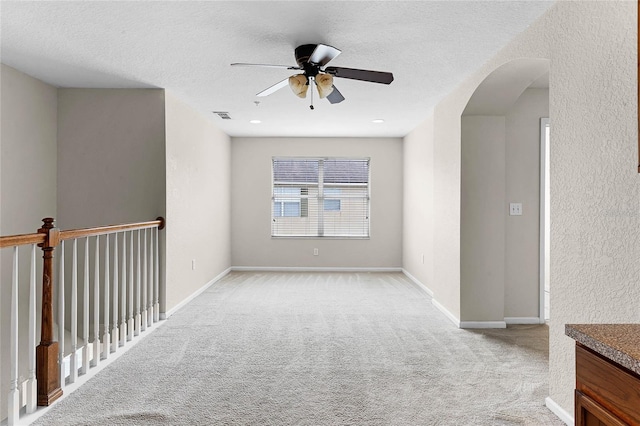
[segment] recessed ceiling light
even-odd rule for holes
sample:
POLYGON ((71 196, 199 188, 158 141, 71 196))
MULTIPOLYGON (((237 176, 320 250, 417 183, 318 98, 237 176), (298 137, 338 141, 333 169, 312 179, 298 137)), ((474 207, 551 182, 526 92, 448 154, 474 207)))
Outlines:
POLYGON ((384 123, 384 120, 382 119, 375 119, 371 121, 373 122, 371 123, 375 123, 379 124, 380 123, 384 123))
POLYGON ((253 119, 255 120, 250 120, 250 123, 253 124, 260 124, 261 122, 261 120, 253 119))

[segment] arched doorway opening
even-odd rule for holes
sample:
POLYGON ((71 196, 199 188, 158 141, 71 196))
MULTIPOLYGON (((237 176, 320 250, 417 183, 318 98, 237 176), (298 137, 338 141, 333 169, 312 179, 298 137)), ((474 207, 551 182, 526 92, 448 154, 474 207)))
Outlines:
POLYGON ((545 59, 523 58, 503 64, 486 77, 471 97, 461 117, 461 328, 502 328, 508 324, 539 323, 544 321, 544 293, 540 290, 545 272, 540 270, 544 257, 542 250, 541 206, 544 201, 541 189, 544 173, 541 169, 540 133, 541 119, 549 117, 549 61, 545 59))

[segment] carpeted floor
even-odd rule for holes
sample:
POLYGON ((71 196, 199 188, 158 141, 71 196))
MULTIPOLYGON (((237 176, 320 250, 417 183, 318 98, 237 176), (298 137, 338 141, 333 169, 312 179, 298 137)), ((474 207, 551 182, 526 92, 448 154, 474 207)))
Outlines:
POLYGON ((432 304, 426 294, 401 274, 347 273, 243 273, 233 272, 168 319, 166 323, 34 423, 40 425, 438 425, 564 425, 543 405, 547 390, 548 327, 544 326, 517 326, 502 330, 473 331, 456 329, 432 304))

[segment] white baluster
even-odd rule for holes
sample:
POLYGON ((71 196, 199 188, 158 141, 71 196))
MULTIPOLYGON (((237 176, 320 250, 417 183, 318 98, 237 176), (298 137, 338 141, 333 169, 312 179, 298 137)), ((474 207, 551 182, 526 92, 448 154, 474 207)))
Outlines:
POLYGON ((147 322, 148 326, 153 326, 153 296, 154 282, 153 277, 154 269, 153 258, 154 260, 153 252, 154 254, 153 243, 153 233, 151 229, 149 232, 149 250, 148 257, 149 261, 148 286, 147 309, 147 322))
POLYGON ((70 305, 71 313, 71 343, 70 366, 69 383, 74 383, 77 377, 77 371, 78 369, 76 353, 77 349, 77 239, 74 239, 72 249, 72 277, 71 300, 71 307, 70 305))
POLYGON ((118 324, 119 283, 118 278, 119 273, 118 268, 118 235, 116 232, 114 235, 114 244, 113 267, 113 312, 112 317, 113 325, 111 334, 112 338, 111 346, 112 346, 111 352, 116 352, 118 347, 118 339, 119 335, 118 324))
POLYGON ((103 353, 102 358, 107 359, 110 352, 110 337, 109 328, 110 324, 109 319, 109 307, 110 287, 109 264, 110 266, 109 257, 109 236, 107 233, 105 240, 105 253, 104 257, 105 261, 104 266, 105 271, 104 274, 104 299, 103 303, 104 311, 103 310, 104 318, 104 333, 102 341, 103 347, 103 353))
POLYGON ((142 274, 143 272, 142 289, 142 310, 141 314, 142 318, 142 324, 141 329, 142 331, 146 330, 147 326, 147 288, 148 284, 147 263, 147 231, 145 228, 144 232, 143 251, 143 267, 142 274))
POLYGON ((80 373, 85 374, 88 372, 90 360, 89 343, 89 238, 86 236, 84 247, 84 263, 83 286, 83 334, 84 345, 82 349, 82 365, 80 373))
POLYGON ((130 232, 129 253, 129 278, 128 282, 129 292, 129 301, 128 310, 129 308, 127 331, 127 340, 132 340, 134 335, 134 317, 133 290, 133 270, 134 266, 133 247, 134 247, 133 242, 133 231, 130 232))
POLYGON ((140 301, 141 293, 141 244, 140 235, 141 231, 139 229, 137 232, 137 269, 136 292, 136 307, 135 326, 135 330, 134 335, 137 336, 140 334, 141 328, 141 299, 140 301))
POLYGON ((13 425, 17 423, 19 419, 20 403, 20 396, 18 384, 18 316, 18 246, 15 246, 13 253, 13 263, 11 293, 10 346, 10 389, 8 397, 8 425, 13 425))
POLYGON ((100 321, 99 316, 100 308, 99 298, 100 300, 100 289, 99 282, 100 284, 99 271, 99 247, 100 237, 96 235, 95 243, 94 266, 94 289, 93 318, 94 322, 93 329, 93 359, 91 365, 94 367, 98 365, 100 360, 100 333, 99 329, 100 321))
POLYGON ((28 358, 29 362, 28 369, 28 378, 26 386, 26 412, 29 414, 35 412, 37 405, 37 391, 36 368, 36 358, 35 354, 36 348, 36 245, 33 243, 31 253, 31 265, 30 276, 29 299, 29 325, 28 358))
POLYGON ((154 322, 159 322, 159 231, 158 227, 155 227, 153 232, 155 233, 155 246, 154 255, 155 259, 154 266, 155 264, 154 284, 155 288, 154 295, 154 302, 155 300, 154 309, 154 322))
POLYGON ((122 272, 121 281, 121 295, 120 318, 120 337, 119 346, 124 346, 126 341, 126 293, 127 263, 127 253, 126 248, 127 244, 126 239, 126 230, 123 234, 122 249, 122 263, 121 268, 122 272))
POLYGON ((64 364, 65 317, 65 299, 64 295, 65 291, 65 284, 64 277, 65 279, 64 262, 64 241, 61 241, 59 248, 59 265, 58 294, 58 333, 59 355, 59 375, 61 388, 65 387, 65 380, 66 374, 64 364))

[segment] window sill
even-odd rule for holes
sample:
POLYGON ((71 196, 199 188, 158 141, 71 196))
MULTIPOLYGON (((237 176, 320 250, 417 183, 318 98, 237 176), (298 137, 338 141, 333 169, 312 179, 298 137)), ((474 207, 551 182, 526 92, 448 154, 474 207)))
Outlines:
POLYGON ((271 239, 296 239, 319 240, 337 239, 342 240, 369 240, 371 236, 361 236, 363 237, 357 236, 273 236, 272 234, 271 239))

